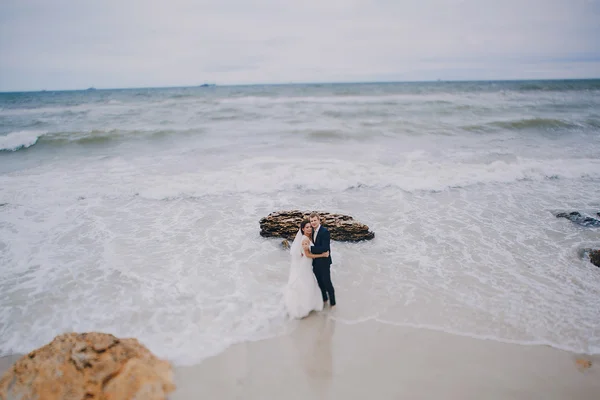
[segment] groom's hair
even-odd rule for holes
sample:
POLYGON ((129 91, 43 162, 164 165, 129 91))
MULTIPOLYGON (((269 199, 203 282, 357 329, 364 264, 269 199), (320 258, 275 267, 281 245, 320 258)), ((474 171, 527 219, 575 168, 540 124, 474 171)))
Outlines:
POLYGON ((319 219, 319 221, 321 220, 320 217, 319 213, 315 212, 312 212, 309 217, 309 219, 315 218, 315 217, 319 219))

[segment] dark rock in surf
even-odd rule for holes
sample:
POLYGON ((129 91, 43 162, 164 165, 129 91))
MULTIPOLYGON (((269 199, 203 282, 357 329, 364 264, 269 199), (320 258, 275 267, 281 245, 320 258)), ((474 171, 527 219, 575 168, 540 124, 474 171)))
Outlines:
POLYGON ((595 265, 595 266, 600 267, 600 250, 591 250, 589 253, 590 262, 595 265))
POLYGON ((578 253, 580 258, 585 260, 589 258, 589 261, 594 265, 598 267, 600 267, 600 249, 584 248, 579 248, 578 253))
MULTIPOLYGON (((580 212, 574 211, 575 212, 565 213, 563 212, 556 214, 556 218, 564 218, 568 219, 573 222, 582 226, 589 227, 600 227, 600 220, 592 217, 582 215, 580 212)), ((600 213, 597 214, 600 216, 600 213)))
MULTIPOLYGON (((374 239, 375 233, 370 231, 368 226, 359 222, 354 220, 352 216, 323 212, 319 212, 321 219, 321 224, 327 228, 331 235, 331 239, 336 241, 355 242, 374 239)), ((308 219, 311 212, 307 211, 292 210, 274 212, 265 217, 260 220, 260 235, 264 237, 279 237, 289 240, 293 240, 303 219, 308 219)))

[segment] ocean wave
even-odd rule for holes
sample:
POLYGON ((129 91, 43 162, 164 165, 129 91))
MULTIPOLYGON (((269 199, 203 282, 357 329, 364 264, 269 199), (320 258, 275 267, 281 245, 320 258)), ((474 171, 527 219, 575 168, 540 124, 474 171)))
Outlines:
POLYGON ((386 94, 370 95, 366 94, 360 95, 347 96, 327 94, 320 96, 315 95, 311 96, 296 96, 284 97, 275 95, 262 97, 258 96, 247 96, 231 98, 225 98, 220 100, 220 104, 247 105, 279 105, 304 106, 308 104, 325 104, 348 105, 371 105, 375 104, 382 105, 395 105, 401 102, 415 101, 415 96, 408 94, 386 94))
POLYGON ((594 80, 564 80, 542 81, 528 81, 517 83, 516 82, 515 89, 526 92, 531 91, 537 92, 541 91, 543 92, 558 91, 562 92, 567 91, 585 91, 600 90, 600 80, 592 79, 594 80))
MULTIPOLYGON (((260 120, 265 118, 265 115, 263 114, 247 111, 248 110, 233 109, 218 109, 210 113, 207 117, 210 121, 220 122, 223 121, 242 121, 244 122, 260 120)), ((199 112, 198 115, 205 115, 205 112, 199 112)))
POLYGON ((500 127, 501 128, 518 130, 525 129, 537 129, 535 128, 546 129, 550 128, 557 129, 566 129, 575 128, 579 126, 570 122, 558 119, 544 118, 526 118, 524 119, 515 120, 509 121, 500 121, 491 123, 491 125, 500 127))
POLYGON ((0 151, 16 151, 22 149, 28 148, 36 144, 40 138, 49 133, 45 131, 27 130, 21 131, 11 132, 4 136, 0 136, 0 151))
POLYGON ((595 119, 591 118, 585 121, 586 124, 593 128, 600 128, 600 119, 595 119))
POLYGON ((340 140, 346 139, 348 136, 343 133, 342 131, 333 129, 323 129, 319 130, 311 130, 306 134, 312 139, 319 140, 323 140, 327 141, 339 139, 340 140))
POLYGON ((522 118, 524 119, 519 119, 503 121, 496 121, 480 124, 463 126, 464 130, 476 132, 481 131, 491 131, 499 129, 516 131, 525 130, 567 130, 581 128, 586 126, 595 127, 593 121, 588 120, 583 123, 577 123, 570 121, 560 119, 548 118, 522 118))
POLYGON ((199 198, 216 195, 249 193, 256 194, 268 194, 286 192, 344 192, 349 191, 398 189, 407 192, 437 191, 467 187, 484 184, 508 184, 520 182, 549 181, 568 179, 588 179, 596 182, 600 177, 600 161, 596 159, 559 160, 555 159, 542 160, 524 159, 516 157, 515 160, 481 160, 475 163, 469 160, 461 162, 436 162, 431 159, 407 159, 402 163, 387 166, 377 163, 359 163, 340 161, 330 162, 316 161, 307 166, 306 160, 296 159, 257 158, 246 160, 228 168, 181 175, 149 176, 136 182, 140 197, 158 200, 195 197, 199 198), (318 173, 319 179, 315 180, 312 175, 318 173))
POLYGON ((178 133, 201 133, 202 129, 193 129, 175 130, 169 129, 127 130, 111 129, 109 130, 93 130, 85 132, 58 132, 36 131, 26 131, 12 132, 5 136, 0 136, 0 151, 16 151, 28 148, 35 145, 56 146, 63 146, 72 144, 87 145, 92 145, 108 143, 115 141, 120 141, 128 139, 139 139, 158 138, 178 133))

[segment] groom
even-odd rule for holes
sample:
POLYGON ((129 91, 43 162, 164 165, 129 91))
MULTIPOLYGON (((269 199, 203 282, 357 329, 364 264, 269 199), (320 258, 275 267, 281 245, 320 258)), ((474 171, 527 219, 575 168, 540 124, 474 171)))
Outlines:
MULTIPOLYGON (((322 293, 323 302, 327 302, 329 295, 330 306, 332 307, 336 305, 334 290, 331 280, 330 273, 330 267, 332 263, 331 254, 329 257, 317 258, 313 259, 313 270, 322 293)), ((326 228, 320 225, 320 217, 318 213, 312 212, 309 217, 310 223, 313 229, 313 245, 310 250, 312 254, 321 254, 327 251, 330 251, 330 233, 326 228)))

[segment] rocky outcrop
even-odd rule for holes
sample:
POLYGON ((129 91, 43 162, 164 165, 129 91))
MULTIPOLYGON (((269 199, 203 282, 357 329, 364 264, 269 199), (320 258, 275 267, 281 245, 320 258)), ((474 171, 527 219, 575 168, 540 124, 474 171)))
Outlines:
POLYGON ((69 333, 58 336, 50 343, 20 358, 0 379, 0 399, 11 399, 15 400, 36 399, 42 400, 75 399, 119 400, 132 399, 163 400, 167 398, 167 394, 175 389, 171 367, 168 361, 158 359, 145 347, 135 339, 119 339, 112 335, 101 333, 69 333))
POLYGON ((600 267, 600 250, 590 250, 589 254, 590 262, 595 265, 595 266, 600 267))
MULTIPOLYGON (((339 241, 355 242, 373 239, 375 235, 366 225, 354 220, 353 217, 345 215, 320 212, 321 224, 329 230, 332 240, 339 241)), ((260 235, 264 237, 279 237, 289 240, 293 240, 303 219, 308 219, 310 212, 306 211, 293 210, 289 211, 284 211, 274 212, 265 217, 260 220, 260 235)))
POLYGON ((585 248, 581 248, 577 251, 580 258, 580 259, 585 260, 589 260, 594 265, 600 267, 600 249, 585 248))
MULTIPOLYGON (((573 222, 586 227, 600 227, 600 220, 598 219, 583 215, 576 211, 568 213, 563 212, 555 214, 557 218, 565 218, 570 220, 573 222)), ((600 217, 600 212, 596 214, 600 217)))

